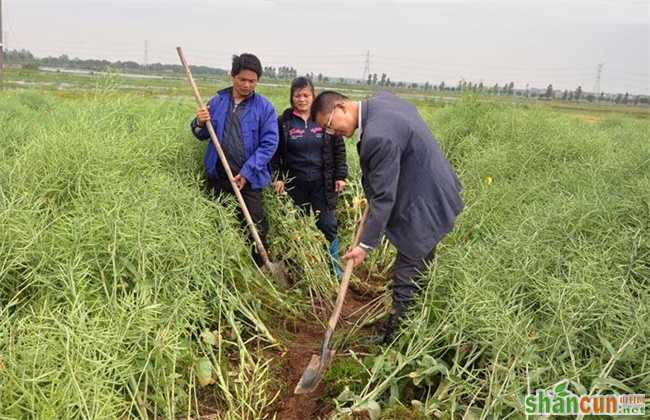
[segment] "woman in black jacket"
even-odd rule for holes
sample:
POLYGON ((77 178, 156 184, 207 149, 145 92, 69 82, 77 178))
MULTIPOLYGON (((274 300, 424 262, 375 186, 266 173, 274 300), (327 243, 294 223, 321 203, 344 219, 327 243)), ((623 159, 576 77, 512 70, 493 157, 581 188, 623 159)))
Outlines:
POLYGON ((338 194, 346 187, 347 169, 345 145, 342 137, 329 135, 310 118, 310 109, 315 97, 314 88, 310 80, 304 77, 298 77, 292 81, 290 93, 291 108, 286 109, 278 119, 279 129, 279 144, 272 163, 278 178, 272 185, 277 193, 282 193, 286 190, 296 204, 306 211, 311 209, 317 213, 317 227, 322 231, 329 243, 329 252, 332 259, 335 274, 340 277, 341 273, 339 261, 339 242, 337 236, 336 203, 338 194))

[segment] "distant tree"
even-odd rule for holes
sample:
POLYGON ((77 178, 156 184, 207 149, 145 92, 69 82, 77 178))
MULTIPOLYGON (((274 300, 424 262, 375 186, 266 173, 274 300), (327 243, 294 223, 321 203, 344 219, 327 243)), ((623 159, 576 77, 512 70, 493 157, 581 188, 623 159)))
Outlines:
POLYGON ((570 92, 569 92, 568 96, 568 100, 571 101, 574 99, 574 92, 572 91, 570 92))
POLYGON ((498 83, 494 83, 496 84, 493 87, 493 91, 495 95, 499 95, 500 91, 498 83))
POLYGON ((392 85, 392 83, 389 77, 388 79, 387 77, 386 82, 386 86, 391 87, 392 85))
POLYGON ((514 82, 511 81, 508 86, 508 92, 511 96, 513 94, 514 90, 514 82))
POLYGON ((634 102, 633 103, 635 106, 639 104, 640 99, 640 95, 636 95, 634 99, 634 102))
POLYGON ((141 66, 139 64, 133 61, 125 61, 127 62, 123 62, 122 65, 124 69, 133 70, 137 69, 141 66))
POLYGON ((605 100, 605 96, 604 92, 601 92, 598 99, 599 102, 605 100))
POLYGON ((582 89, 579 85, 575 92, 575 94, 574 96, 576 101, 579 101, 582 95, 582 89))
POLYGON ((372 83, 373 85, 377 85, 377 75, 375 72, 372 77, 372 83))
POLYGON ((623 101, 624 104, 628 104, 629 95, 630 94, 626 92, 624 96, 623 101))
POLYGON ((4 51, 4 57, 7 64, 31 64, 35 62, 35 58, 30 51, 23 49, 19 50, 8 50, 4 51))
POLYGON ((372 76, 373 75, 369 74, 368 75, 367 85, 371 85, 372 83, 372 76))
POLYGON ((545 97, 550 98, 553 96, 553 88, 552 84, 549 84, 546 89, 545 96, 545 97))
POLYGON ((445 83, 446 82, 442 81, 439 86, 439 89, 442 91, 446 90, 445 89, 445 83))
POLYGON ((484 86, 483 82, 480 82, 478 86, 478 88, 481 92, 482 91, 484 90, 484 86))
POLYGON ((380 82, 378 83, 382 86, 384 86, 386 84, 386 80, 387 76, 386 73, 382 73, 380 82))
POLYGON ((594 101, 595 97, 593 93, 588 93, 590 94, 587 94, 586 98, 589 103, 590 101, 590 103, 594 101))

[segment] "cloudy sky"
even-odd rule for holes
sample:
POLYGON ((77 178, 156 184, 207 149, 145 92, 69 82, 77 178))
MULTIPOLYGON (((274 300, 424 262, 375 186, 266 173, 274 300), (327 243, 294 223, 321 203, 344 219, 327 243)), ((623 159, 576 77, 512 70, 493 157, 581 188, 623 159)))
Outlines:
POLYGON ((604 63, 600 86, 603 91, 650 94, 650 0, 355 0, 274 0, 2 0, 4 7, 4 27, 8 48, 26 48, 38 56, 67 54, 72 57, 117 59, 144 62, 145 39, 149 43, 148 62, 177 63, 174 46, 183 45, 189 62, 227 68, 232 53, 255 52, 265 65, 292 65, 302 74, 309 72, 359 78, 363 75, 366 53, 370 50, 370 72, 387 74, 392 80, 455 84, 461 79, 488 84, 514 82, 517 87, 533 86, 543 88, 550 83, 558 89, 574 89, 580 84, 587 91, 593 89, 599 63, 604 63))

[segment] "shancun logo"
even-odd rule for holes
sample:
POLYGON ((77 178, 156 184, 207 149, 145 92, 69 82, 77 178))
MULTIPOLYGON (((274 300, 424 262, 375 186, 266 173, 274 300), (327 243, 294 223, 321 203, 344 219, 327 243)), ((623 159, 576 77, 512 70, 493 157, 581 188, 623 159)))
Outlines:
POLYGON ((529 415, 645 415, 645 394, 604 395, 577 395, 568 389, 569 381, 564 380, 554 385, 550 390, 544 390, 538 389, 536 393, 527 395, 525 399, 525 412, 529 415))

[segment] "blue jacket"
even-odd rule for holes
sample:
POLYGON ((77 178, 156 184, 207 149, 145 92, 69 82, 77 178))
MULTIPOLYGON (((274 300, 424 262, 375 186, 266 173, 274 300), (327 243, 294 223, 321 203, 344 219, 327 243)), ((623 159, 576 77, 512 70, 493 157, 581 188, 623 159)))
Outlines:
MULTIPOLYGON (((252 189, 261 189, 270 183, 271 177, 270 162, 278 146, 278 130, 276 113, 272 104, 266 98, 254 92, 248 100, 247 106, 240 120, 241 133, 244 144, 246 160, 239 174, 246 178, 252 189)), ((226 119, 231 108, 232 96, 232 87, 219 91, 208 103, 212 123, 219 140, 223 137, 226 119)), ((210 140, 207 146, 204 158, 205 171, 208 177, 214 179, 218 178, 217 169, 218 155, 214 146, 210 140)), ((192 129, 192 133, 200 140, 206 140, 210 138, 208 128, 204 127, 197 132, 192 129)), ((192 120, 192 128, 195 128, 195 120, 192 120)))

